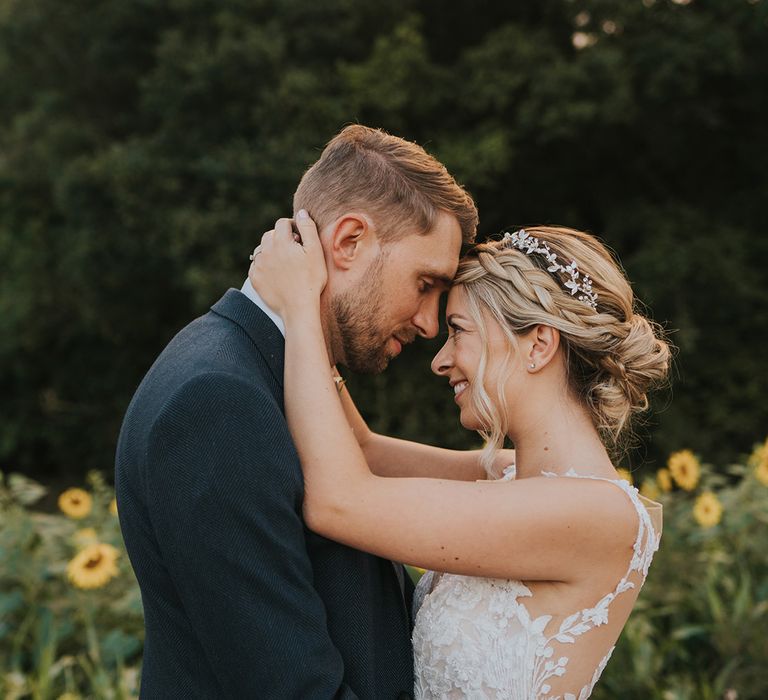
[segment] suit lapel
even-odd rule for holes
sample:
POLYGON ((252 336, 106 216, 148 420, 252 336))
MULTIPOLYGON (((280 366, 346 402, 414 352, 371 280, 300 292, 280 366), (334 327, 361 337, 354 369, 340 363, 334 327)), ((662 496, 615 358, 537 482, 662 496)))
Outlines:
MULTIPOLYGON (((267 364, 279 387, 283 388, 285 340, 278 328, 260 308, 238 290, 229 289, 219 301, 211 307, 211 311, 235 323, 248 335, 267 364)), ((402 594, 408 620, 411 616, 405 581, 406 572, 400 563, 391 562, 402 594)))
POLYGON ((250 338, 265 361, 278 384, 282 390, 283 384, 284 360, 285 345, 284 339, 278 328, 260 308, 238 290, 229 289, 219 301, 211 307, 211 311, 237 324, 250 338))

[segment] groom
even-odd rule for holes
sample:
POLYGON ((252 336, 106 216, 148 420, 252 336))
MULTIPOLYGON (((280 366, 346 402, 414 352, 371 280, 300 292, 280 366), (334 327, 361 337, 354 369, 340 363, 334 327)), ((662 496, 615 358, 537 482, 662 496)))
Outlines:
MULTIPOLYGON (((413 682, 410 636, 411 583, 401 566, 325 539, 307 530, 302 519, 303 480, 298 458, 283 415, 283 324, 246 282, 240 291, 230 289, 207 313, 184 328, 163 351, 139 386, 126 414, 117 449, 116 486, 122 532, 142 593, 146 630, 141 693, 143 698, 411 698, 413 682)), ((329 274, 321 305, 330 359, 357 372, 378 373, 416 336, 431 338, 438 332, 438 300, 456 271, 461 243, 473 240, 478 219, 474 203, 440 163, 415 144, 358 124, 341 130, 305 174, 294 196, 294 210, 306 209, 319 226, 329 274)))

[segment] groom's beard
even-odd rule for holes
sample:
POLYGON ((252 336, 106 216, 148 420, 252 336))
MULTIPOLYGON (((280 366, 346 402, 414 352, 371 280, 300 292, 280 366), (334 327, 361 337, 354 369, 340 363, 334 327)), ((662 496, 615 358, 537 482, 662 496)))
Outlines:
POLYGON ((344 364, 354 372, 364 374, 377 374, 386 369, 392 357, 387 345, 393 333, 404 339, 413 340, 413 330, 402 331, 383 329, 376 325, 384 319, 382 291, 384 261, 387 255, 382 254, 371 264, 356 287, 334 297, 331 301, 331 309, 337 324, 344 354, 344 364))

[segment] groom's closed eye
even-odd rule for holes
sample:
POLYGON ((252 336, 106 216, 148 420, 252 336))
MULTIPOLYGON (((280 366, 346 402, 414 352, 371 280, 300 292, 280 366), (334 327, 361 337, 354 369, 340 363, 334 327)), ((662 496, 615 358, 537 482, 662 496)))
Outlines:
POLYGON ((436 269, 430 269, 420 271, 420 279, 428 283, 432 287, 440 287, 441 292, 449 290, 453 282, 453 277, 445 274, 443 272, 436 269))

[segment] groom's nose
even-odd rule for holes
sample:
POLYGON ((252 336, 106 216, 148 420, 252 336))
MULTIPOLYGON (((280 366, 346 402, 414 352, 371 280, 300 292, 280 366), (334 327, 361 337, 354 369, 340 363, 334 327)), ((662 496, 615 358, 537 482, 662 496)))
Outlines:
POLYGON ((439 330, 439 322, 438 318, 439 306, 439 299, 433 303, 426 301, 421 304, 416 314, 412 319, 412 323, 417 329, 420 336, 429 339, 436 337, 439 330))

